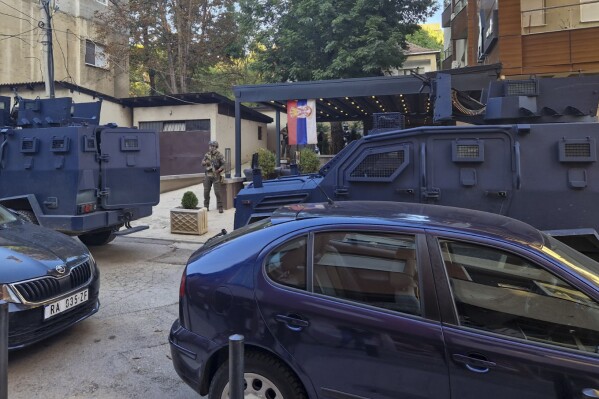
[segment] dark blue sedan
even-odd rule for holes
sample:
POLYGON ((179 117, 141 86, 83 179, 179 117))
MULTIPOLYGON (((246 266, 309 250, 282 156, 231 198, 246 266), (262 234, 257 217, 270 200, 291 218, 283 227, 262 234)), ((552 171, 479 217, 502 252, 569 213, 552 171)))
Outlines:
POLYGON ((504 399, 599 398, 599 264, 522 222, 494 214, 447 207, 386 202, 341 202, 332 204, 300 204, 279 209, 271 217, 209 241, 191 257, 180 281, 180 318, 174 322, 169 337, 175 370, 196 391, 213 399, 228 398, 228 337, 233 334, 245 335, 245 398, 373 398, 380 399, 417 398, 499 398, 504 399))

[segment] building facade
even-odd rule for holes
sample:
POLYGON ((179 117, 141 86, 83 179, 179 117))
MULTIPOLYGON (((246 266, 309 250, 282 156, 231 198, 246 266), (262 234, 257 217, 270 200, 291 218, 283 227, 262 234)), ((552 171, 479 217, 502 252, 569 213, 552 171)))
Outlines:
MULTIPOLYGON (((48 74, 45 52, 46 50, 47 16, 41 1, 48 1, 53 31, 52 35, 54 67, 54 80, 67 82, 115 97, 127 97, 129 92, 129 79, 128 60, 124 59, 117 60, 111 59, 104 54, 104 45, 98 40, 96 12, 105 11, 114 4, 107 0, 5 0, 0 3, 0 54, 0 84, 46 81, 48 74)), ((122 35, 115 35, 113 40, 126 42, 127 38, 122 35)), ((125 3, 119 0, 119 4, 125 3)))
POLYGON ((502 63, 504 76, 565 76, 582 73, 599 73, 599 51, 594 50, 599 36, 599 0, 446 0, 441 22, 445 31, 445 48, 442 58, 442 69, 454 68, 484 64, 502 63))

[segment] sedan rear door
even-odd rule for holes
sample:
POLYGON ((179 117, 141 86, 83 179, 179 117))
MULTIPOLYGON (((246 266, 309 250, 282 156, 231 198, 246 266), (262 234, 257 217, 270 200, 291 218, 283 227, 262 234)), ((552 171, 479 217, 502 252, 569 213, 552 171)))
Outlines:
POLYGON ((270 246, 260 258, 256 297, 263 317, 270 332, 303 375, 309 378, 319 398, 362 398, 385 399, 410 398, 449 398, 449 382, 441 329, 432 286, 430 267, 424 236, 414 231, 400 234, 373 229, 341 227, 334 229, 312 233, 296 233, 294 237, 287 237, 270 246))

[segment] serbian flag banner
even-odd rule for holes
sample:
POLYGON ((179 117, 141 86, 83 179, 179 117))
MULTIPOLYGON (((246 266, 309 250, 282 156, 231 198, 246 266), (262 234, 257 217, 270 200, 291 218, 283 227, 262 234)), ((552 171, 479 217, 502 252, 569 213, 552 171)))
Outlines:
POLYGON ((290 145, 294 145, 317 144, 316 111, 316 100, 288 100, 287 105, 288 141, 290 145))

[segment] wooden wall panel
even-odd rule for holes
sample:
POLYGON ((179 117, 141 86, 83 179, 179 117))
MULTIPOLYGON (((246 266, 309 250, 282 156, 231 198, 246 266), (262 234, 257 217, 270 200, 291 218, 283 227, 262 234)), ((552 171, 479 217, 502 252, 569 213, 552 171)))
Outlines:
POLYGON ((499 31, 500 37, 506 36, 521 35, 521 23, 520 4, 520 0, 502 0, 498 2, 499 31))
POLYGON ((499 57, 503 67, 508 69, 515 68, 520 68, 522 65, 523 54, 522 51, 522 40, 521 36, 508 36, 504 37, 501 37, 498 42, 499 50, 499 57))
POLYGON ((592 63, 594 62, 599 63, 599 49, 597 48, 599 35, 599 28, 590 28, 586 29, 571 30, 571 53, 572 63, 592 63))
POLYGON ((478 7, 477 2, 473 1, 469 1, 467 7, 468 14, 467 15, 468 46, 468 66, 473 66, 478 65, 478 48, 479 28, 478 7))
POLYGON ((522 36, 522 63, 523 67, 544 66, 571 64, 570 49, 570 31, 557 32, 541 34, 522 36))

